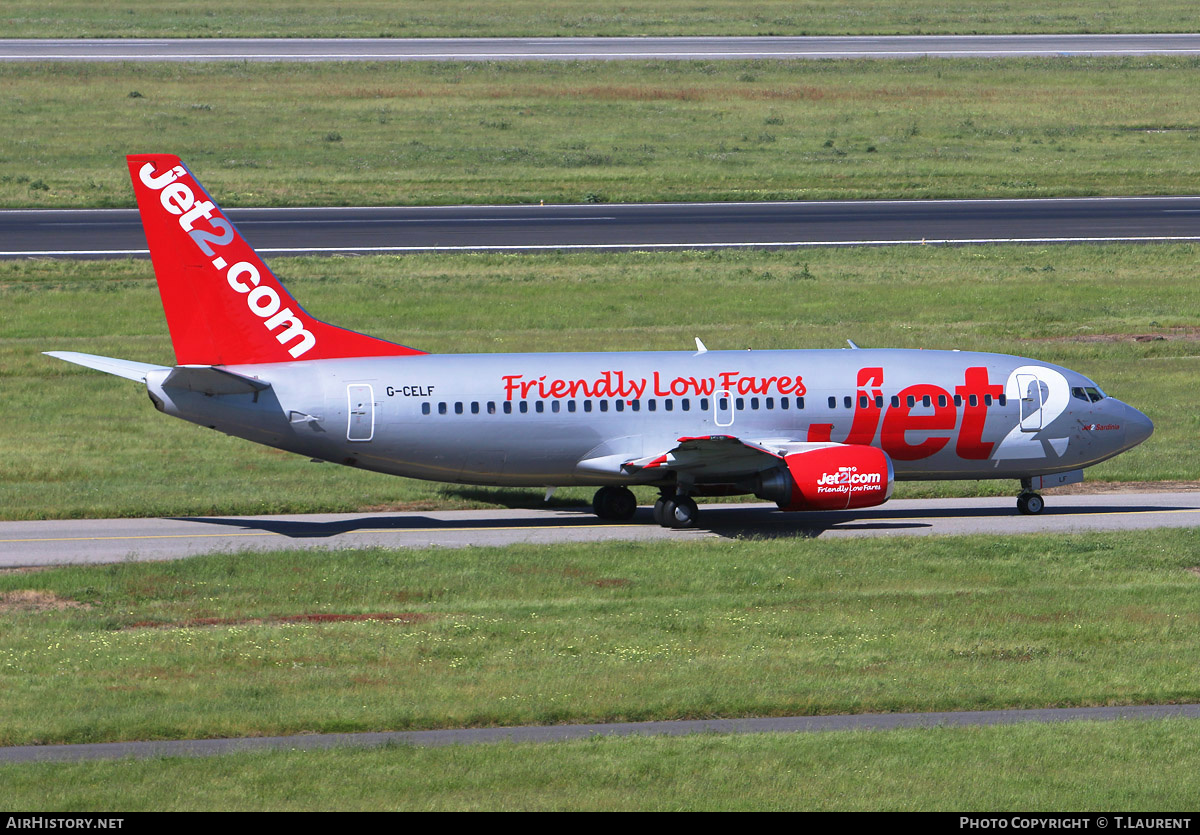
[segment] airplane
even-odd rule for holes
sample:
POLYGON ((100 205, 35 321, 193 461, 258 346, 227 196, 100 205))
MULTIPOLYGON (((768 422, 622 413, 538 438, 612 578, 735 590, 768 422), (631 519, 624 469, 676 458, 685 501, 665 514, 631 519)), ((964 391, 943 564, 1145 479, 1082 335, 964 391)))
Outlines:
POLYGON ((1038 490, 1080 482, 1083 469, 1118 455, 1151 437, 1152 420, 1073 370, 1017 356, 949 350, 850 349, 737 351, 708 350, 698 338, 695 351, 591 353, 433 354, 320 322, 302 309, 176 155, 128 155, 128 164, 176 359, 173 367, 58 350, 47 355, 145 384, 152 403, 160 412, 248 440, 308 457, 395 475, 459 484, 539 487, 596 486, 592 510, 603 520, 631 520, 639 504, 631 486, 657 488, 652 518, 667 529, 698 524, 697 497, 744 494, 775 502, 784 512, 876 507, 890 499, 896 481, 916 479, 1017 479, 1017 511, 1035 515, 1045 507, 1038 490))

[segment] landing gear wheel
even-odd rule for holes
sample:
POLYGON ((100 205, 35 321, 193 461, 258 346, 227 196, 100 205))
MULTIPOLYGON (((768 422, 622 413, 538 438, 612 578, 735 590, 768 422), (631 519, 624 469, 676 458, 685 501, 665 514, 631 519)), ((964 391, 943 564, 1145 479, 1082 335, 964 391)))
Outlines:
POLYGON ((1030 492, 1019 495, 1017 501, 1017 506, 1020 513, 1024 515, 1036 515, 1041 513, 1045 506, 1043 498, 1037 493, 1030 492))
POLYGON ((664 496, 659 498, 655 503, 653 507, 653 518, 655 523, 661 526, 667 526, 665 519, 664 510, 668 497, 664 496))
POLYGON ((632 518, 637 509, 637 500, 632 491, 625 487, 613 486, 607 486, 599 489, 596 493, 593 500, 593 511, 601 519, 612 521, 626 521, 632 518))
POLYGON ((663 500, 660 523, 665 527, 678 529, 695 527, 698 517, 698 508, 694 500, 687 496, 677 495, 663 500))

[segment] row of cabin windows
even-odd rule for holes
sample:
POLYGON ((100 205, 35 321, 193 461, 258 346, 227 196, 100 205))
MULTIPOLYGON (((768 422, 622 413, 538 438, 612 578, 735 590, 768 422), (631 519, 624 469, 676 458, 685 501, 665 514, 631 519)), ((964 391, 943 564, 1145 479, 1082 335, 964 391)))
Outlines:
MULTIPOLYGON (((906 398, 906 405, 910 408, 914 408, 919 404, 925 407, 931 407, 933 403, 933 396, 925 395, 919 398, 909 394, 906 398)), ((983 397, 983 404, 990 407, 995 401, 999 406, 1005 406, 1008 398, 1003 394, 999 395, 994 402, 992 395, 986 393, 983 397)), ((872 399, 865 395, 859 395, 859 407, 866 410, 871 404, 872 399)), ((949 400, 948 394, 938 395, 936 399, 938 407, 947 407, 949 400)), ((971 394, 964 400, 972 407, 979 406, 979 395, 971 394)), ((884 405, 884 396, 876 395, 873 399, 876 408, 882 409, 884 405)), ((955 394, 953 398, 954 407, 961 407, 964 402, 963 395, 955 394)), ((839 399, 831 395, 828 399, 828 405, 830 409, 837 409, 839 399)), ((853 408, 854 398, 846 395, 842 400, 845 408, 853 408)), ((898 408, 901 404, 901 398, 897 395, 893 395, 890 399, 892 408, 898 408)))
MULTIPOLYGON (((642 411, 643 402, 647 412, 657 412, 661 401, 661 411, 673 412, 678 401, 680 411, 687 412, 691 410, 691 399, 683 398, 677 401, 671 399, 625 400, 524 400, 500 402, 499 411, 506 414, 531 412, 542 413, 548 411, 552 413, 606 412, 642 411)), ((750 410, 803 410, 806 406, 804 397, 752 397, 748 399, 750 410)), ((483 404, 476 402, 436 403, 437 414, 496 414, 499 406, 494 400, 483 404)), ((932 407, 933 399, 929 394, 919 399, 909 394, 906 405, 913 409, 918 403, 925 407, 932 407)), ((734 408, 739 411, 746 410, 747 398, 739 397, 734 399, 734 408)), ((698 402, 699 410, 705 412, 710 408, 710 398, 700 398, 698 402)), ((859 407, 865 409, 871 405, 871 397, 859 395, 859 407)), ((425 401, 421 408, 423 415, 433 414, 433 404, 425 401)), ((966 400, 972 408, 979 405, 979 396, 972 393, 966 400)), ((854 397, 846 396, 842 400, 845 409, 854 408, 854 397)), ((718 398, 718 409, 729 409, 729 398, 718 398)), ((937 402, 938 407, 947 407, 948 395, 938 395, 937 402)), ((838 408, 838 398, 832 396, 827 399, 830 410, 838 408)), ((957 394, 952 397, 955 407, 963 406, 964 398, 957 394)), ((878 395, 874 399, 876 408, 884 408, 884 398, 878 395)), ((893 396, 890 403, 893 408, 900 407, 901 397, 893 396)), ((986 406, 992 406, 993 398, 989 393, 982 398, 986 406)), ((1001 394, 997 401, 1000 406, 1007 405, 1006 395, 1001 394)))
MULTIPOLYGON (((443 415, 451 413, 458 414, 496 414, 498 410, 504 414, 520 413, 524 414, 533 411, 537 413, 583 412, 588 413, 595 411, 606 413, 610 411, 623 412, 627 409, 634 412, 641 412, 643 401, 647 412, 657 412, 659 400, 651 399, 646 401, 636 400, 586 400, 516 401, 488 402, 484 404, 477 402, 466 403, 460 402, 453 403, 441 402, 436 404, 438 414, 443 415)), ((678 401, 680 411, 689 412, 692 406, 691 399, 685 398, 678 401)), ((670 399, 661 401, 663 411, 669 412, 674 411, 676 401, 670 399)), ((700 398, 699 409, 706 412, 711 403, 708 398, 700 398)), ((433 410, 432 404, 426 401, 422 406, 422 414, 429 415, 433 410)), ((798 398, 800 405, 796 408, 803 408, 802 398, 798 398)), ((727 408, 727 401, 723 401, 723 408, 727 408)))

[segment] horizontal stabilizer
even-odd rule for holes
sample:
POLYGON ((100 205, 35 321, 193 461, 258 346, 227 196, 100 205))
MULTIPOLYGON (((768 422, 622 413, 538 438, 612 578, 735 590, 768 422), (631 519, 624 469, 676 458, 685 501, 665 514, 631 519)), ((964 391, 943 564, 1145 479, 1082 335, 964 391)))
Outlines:
POLYGON ((257 393, 270 387, 270 383, 221 368, 210 366, 178 366, 170 371, 162 384, 164 388, 177 388, 212 395, 257 393))
POLYGON ((167 370, 164 366, 106 357, 77 352, 63 351, 45 352, 45 355, 135 381, 145 383, 147 374, 152 371, 159 370, 167 370))

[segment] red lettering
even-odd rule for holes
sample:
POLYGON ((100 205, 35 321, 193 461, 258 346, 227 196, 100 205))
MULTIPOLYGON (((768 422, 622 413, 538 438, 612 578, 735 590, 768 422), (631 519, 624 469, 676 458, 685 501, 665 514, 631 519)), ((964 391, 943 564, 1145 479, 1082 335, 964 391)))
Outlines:
POLYGON ((505 386, 505 399, 510 401, 513 399, 516 389, 516 381, 523 375, 506 375, 502 376, 505 386))
POLYGON ((653 374, 653 392, 656 397, 664 397, 670 395, 669 391, 662 390, 660 383, 660 373, 656 370, 653 374))
POLYGON ((806 441, 812 443, 822 443, 831 442, 832 424, 810 424, 806 441))
POLYGON ((882 397, 883 371, 881 367, 859 369, 857 379, 858 391, 856 392, 854 416, 852 425, 845 441, 848 444, 871 445, 874 440, 883 410, 877 398, 882 397), (874 386, 870 391, 866 390, 866 386, 874 386))
POLYGON ((957 412, 944 389, 930 384, 917 384, 906 388, 899 393, 900 405, 889 408, 884 416, 881 442, 882 448, 895 460, 917 460, 931 456, 942 449, 950 441, 950 436, 932 436, 917 444, 910 444, 907 439, 907 432, 926 432, 942 430, 953 430, 957 422, 957 412), (932 404, 933 414, 913 415, 908 404, 908 396, 914 397, 919 404, 923 397, 929 397, 932 404), (948 400, 942 400, 946 405, 939 405, 938 395, 948 400))
POLYGON ((985 460, 990 457, 994 444, 982 440, 987 414, 986 395, 998 398, 1003 392, 1003 385, 989 385, 988 371, 986 367, 970 367, 965 372, 964 385, 956 387, 955 393, 962 398, 965 407, 956 445, 956 452, 960 458, 972 460, 985 460))

